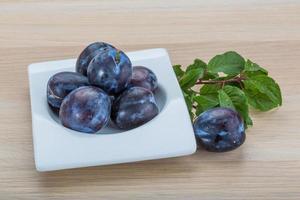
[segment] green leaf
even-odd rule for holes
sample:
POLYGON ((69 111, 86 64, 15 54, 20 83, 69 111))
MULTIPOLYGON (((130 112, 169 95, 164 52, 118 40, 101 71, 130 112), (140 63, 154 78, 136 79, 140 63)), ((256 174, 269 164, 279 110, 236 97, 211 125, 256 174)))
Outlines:
POLYGON ((223 90, 230 98, 235 110, 238 111, 243 118, 246 126, 247 128, 247 125, 252 125, 252 121, 249 115, 249 111, 248 100, 245 94, 242 90, 237 87, 228 85, 226 85, 223 89, 223 90))
POLYGON ((207 70, 207 67, 204 73, 204 75, 202 79, 202 80, 206 80, 218 78, 218 74, 212 73, 207 70))
POLYGON ((219 55, 216 56, 211 59, 208 64, 208 72, 215 74, 219 72, 222 72, 228 75, 236 75, 240 73, 244 68, 245 62, 244 58, 237 53, 233 51, 230 51, 223 54, 219 55))
POLYGON ((259 110, 263 111, 267 111, 282 105, 282 98, 280 89, 278 84, 271 78, 265 75, 257 75, 259 76, 254 76, 249 78, 249 79, 243 81, 243 82, 245 89, 245 93, 248 98, 249 104, 253 107, 259 110))
POLYGON ((218 94, 218 90, 222 87, 218 84, 205 84, 207 85, 203 85, 200 89, 200 94, 202 95, 213 94, 217 95, 218 94))
POLYGON ((218 90, 222 87, 218 84, 206 84, 208 85, 203 85, 200 89, 200 95, 203 96, 207 97, 208 98, 218 100, 218 90))
POLYGON ((183 89, 183 92, 193 98, 193 97, 197 95, 197 92, 189 88, 187 89, 183 89))
POLYGON ((217 96, 211 96, 201 95, 197 95, 199 96, 194 96, 194 100, 197 104, 196 114, 198 115, 202 113, 204 111, 211 108, 216 107, 219 103, 217 96))
POLYGON ((248 59, 245 64, 245 68, 243 72, 243 74, 244 74, 249 77, 259 75, 268 75, 268 71, 261 67, 257 64, 248 59))
POLYGON ((216 107, 219 103, 218 101, 209 97, 201 96, 196 96, 198 97, 194 97, 195 102, 197 102, 196 110, 196 114, 197 116, 206 110, 208 110, 208 109, 216 107))
POLYGON ((237 111, 242 116, 246 127, 248 126, 246 125, 252 125, 252 121, 249 115, 249 110, 247 98, 242 90, 236 87, 227 85, 223 89, 219 90, 219 96, 220 106, 222 107, 226 107, 231 108, 237 111))
POLYGON ((173 69, 176 75, 177 79, 179 79, 183 76, 184 72, 181 67, 183 66, 180 65, 175 65, 174 64, 173 69))
POLYGON ((197 104, 196 113, 197 116, 206 110, 217 106, 219 104, 218 97, 218 91, 220 88, 221 87, 217 84, 206 84, 208 85, 203 85, 200 89, 200 95, 194 96, 194 100, 197 104))
POLYGON ((232 101, 231 102, 231 98, 226 93, 223 89, 220 89, 218 92, 218 97, 220 106, 222 107, 226 107, 230 108, 235 109, 235 108, 232 101))
POLYGON ((200 68, 204 70, 206 69, 207 65, 206 63, 199 59, 195 59, 193 64, 189 65, 186 70, 186 72, 187 72, 194 69, 198 69, 200 68))
POLYGON ((193 99, 193 95, 190 95, 186 93, 183 91, 183 93, 185 100, 190 116, 193 121, 194 117, 193 108, 193 102, 194 104, 193 99))
POLYGON ((188 109, 192 109, 193 102, 192 99, 188 94, 184 93, 183 92, 184 96, 188 109))
POLYGON ((194 101, 198 103, 197 104, 202 106, 205 109, 209 109, 218 105, 219 104, 217 96, 216 98, 215 98, 211 96, 199 95, 194 97, 194 101))
POLYGON ((204 73, 204 69, 200 68, 196 68, 198 69, 192 69, 188 71, 186 71, 179 81, 180 86, 182 87, 180 88, 186 89, 184 88, 189 88, 194 86, 198 79, 202 78, 204 73))
POLYGON ((199 116, 203 111, 204 113, 205 109, 203 109, 201 105, 197 105, 195 113, 196 116, 199 116))

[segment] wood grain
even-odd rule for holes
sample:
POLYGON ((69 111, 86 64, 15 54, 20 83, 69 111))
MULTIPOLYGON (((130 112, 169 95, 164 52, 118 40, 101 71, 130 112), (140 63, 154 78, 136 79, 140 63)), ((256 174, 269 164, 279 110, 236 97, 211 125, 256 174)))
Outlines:
POLYGON ((227 0, 223 1, 169 0, 164 1, 128 0, 122 2, 105 0, 101 1, 27 1, 7 0, 0 3, 0 159, 0 199, 150 199, 202 199, 206 200, 229 199, 300 199, 300 136, 299 132, 300 110, 300 69, 299 65, 300 51, 300 1, 271 0, 267 1, 252 0, 242 1, 227 0), (197 56, 207 60, 214 55, 229 50, 234 50, 264 66, 279 83, 282 89, 284 102, 283 107, 267 113, 252 112, 255 126, 248 130, 246 143, 235 151, 222 154, 210 153, 200 150, 192 156, 127 164, 69 170, 47 173, 36 173, 33 159, 31 119, 28 86, 27 65, 34 62, 76 57, 84 46, 93 41, 99 40, 110 42, 127 51, 158 47, 168 48, 173 63, 188 64, 197 56))

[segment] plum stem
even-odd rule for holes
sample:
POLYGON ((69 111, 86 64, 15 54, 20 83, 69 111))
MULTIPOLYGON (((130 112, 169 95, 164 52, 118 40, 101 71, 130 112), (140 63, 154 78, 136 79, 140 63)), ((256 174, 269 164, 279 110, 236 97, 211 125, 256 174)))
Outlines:
POLYGON ((115 58, 117 65, 120 61, 120 52, 121 51, 117 50, 115 58))
POLYGON ((196 83, 197 84, 221 84, 222 86, 222 87, 227 83, 235 83, 233 82, 239 83, 242 88, 242 81, 246 79, 245 78, 240 76, 236 76, 236 77, 226 80, 203 80, 199 79, 196 83))

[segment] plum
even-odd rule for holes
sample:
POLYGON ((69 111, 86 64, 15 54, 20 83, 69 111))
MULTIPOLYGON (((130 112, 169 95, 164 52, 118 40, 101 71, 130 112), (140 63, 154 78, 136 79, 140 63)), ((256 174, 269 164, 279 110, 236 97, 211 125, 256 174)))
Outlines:
POLYGON ((103 51, 105 51, 110 48, 116 49, 115 48, 115 47, 107 43, 101 42, 94 42, 86 47, 81 53, 78 58, 76 64, 76 71, 86 76, 87 76, 87 69, 90 62, 96 55, 103 51))
POLYGON ((129 87, 133 87, 136 86, 145 88, 150 90, 153 92, 157 88, 158 84, 157 78, 153 71, 143 66, 136 66, 134 67, 133 68, 132 77, 130 82, 129 87))
POLYGON ((149 90, 141 87, 131 87, 123 92, 115 101, 112 108, 111 118, 115 125, 121 129, 130 129, 135 128, 149 121, 155 117, 159 112, 153 93, 149 90))
POLYGON ((64 98, 72 91, 82 86, 86 86, 89 85, 88 78, 79 73, 73 72, 59 72, 51 77, 48 82, 47 85, 47 99, 48 103, 53 111, 57 112, 59 109, 64 98))
POLYGON ((235 149, 244 143, 246 135, 245 134, 245 130, 243 121, 241 117, 237 112, 233 110, 228 108, 218 107, 219 108, 214 108, 206 111, 199 115, 196 119, 194 123, 194 130, 197 141, 203 146, 206 150, 216 152, 222 152, 229 151, 235 149))
POLYGON ((97 86, 101 88, 109 94, 117 94, 123 91, 128 85, 130 81, 132 74, 132 65, 130 60, 126 54, 122 51, 110 48, 106 51, 103 51, 93 58, 88 67, 88 71, 87 71, 89 82, 93 85, 97 86))
POLYGON ((83 86, 71 92, 63 101, 60 108, 59 117, 63 125, 68 128, 78 131, 88 133, 95 133, 108 124, 110 117, 111 106, 111 102, 110 98, 102 89, 92 86, 83 86))

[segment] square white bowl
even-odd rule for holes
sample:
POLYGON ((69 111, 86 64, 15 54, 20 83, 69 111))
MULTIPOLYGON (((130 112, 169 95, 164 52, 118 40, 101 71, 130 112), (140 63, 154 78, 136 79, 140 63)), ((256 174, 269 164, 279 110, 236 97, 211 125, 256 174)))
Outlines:
MULTIPOLYGON (((173 71, 167 51, 164 49, 150 49, 141 51, 129 52, 127 54, 134 65, 142 65, 151 69, 157 76, 159 84, 159 91, 156 95, 160 109, 159 115, 149 122, 137 128, 127 131, 119 133, 103 134, 86 134, 71 130, 64 127, 57 122, 49 110, 46 97, 46 87, 49 78, 56 73, 62 71, 74 71, 75 67, 76 59, 71 59, 30 64, 28 68, 30 89, 34 153, 36 169, 39 171, 48 171, 64 169, 122 163, 181 156, 191 154, 196 151, 196 143, 192 126, 184 99, 180 88, 173 71)), ((106 132, 115 132, 106 128, 106 132)))

